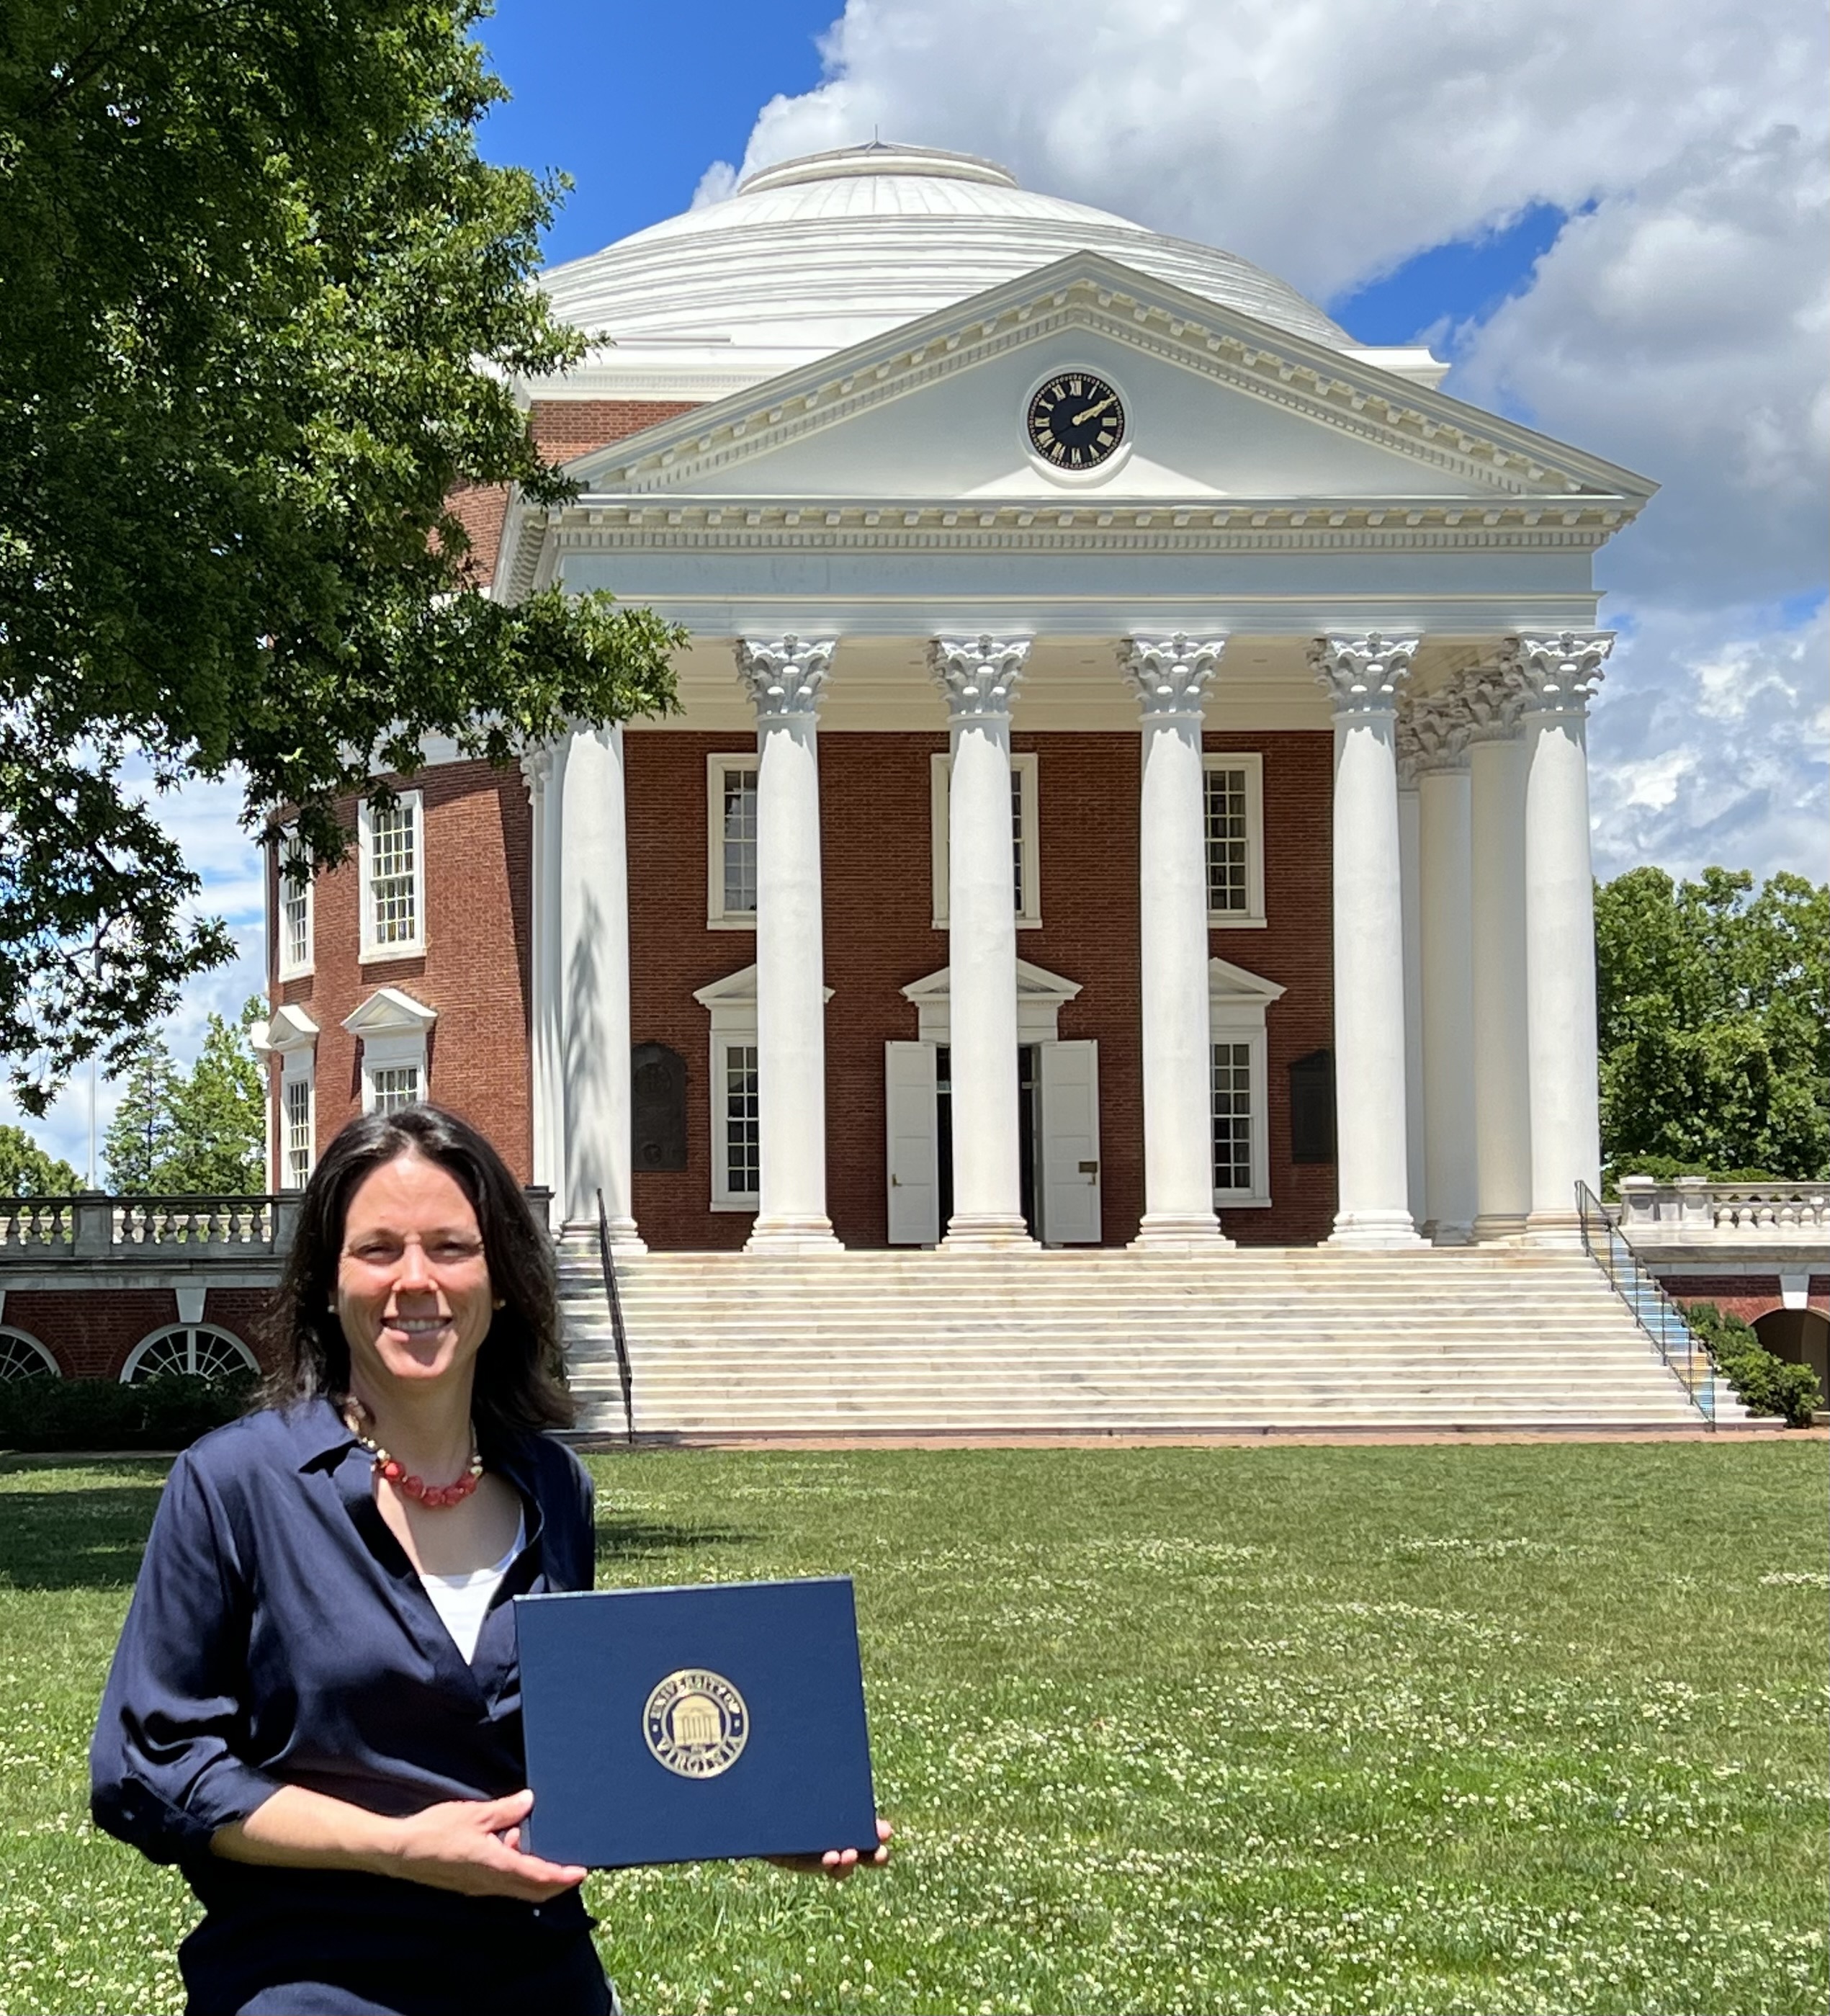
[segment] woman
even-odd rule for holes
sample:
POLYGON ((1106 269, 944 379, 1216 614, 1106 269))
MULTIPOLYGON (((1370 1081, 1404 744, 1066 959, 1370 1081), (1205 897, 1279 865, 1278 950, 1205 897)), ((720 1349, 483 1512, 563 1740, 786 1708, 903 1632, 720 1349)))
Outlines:
MULTIPOLYGON (((542 1432, 573 1418, 561 1381, 556 1298, 547 1245, 502 1159, 476 1132, 444 1112, 419 1107, 351 1121, 330 1146, 307 1189, 279 1299, 279 1336, 289 1363, 274 1404, 203 1438, 177 1461, 166 1486, 103 1700, 91 1756, 95 1820, 156 1860, 177 1862, 207 1913, 179 1950, 191 2016, 417 2016, 528 2007, 550 2016, 601 2016, 613 2007, 578 1891, 585 1872, 523 1852, 519 1830, 527 1813, 512 1597, 590 1587, 594 1556, 591 1480, 575 1455, 542 1432)), ((856 1857, 823 1858, 840 1875, 856 1857)))

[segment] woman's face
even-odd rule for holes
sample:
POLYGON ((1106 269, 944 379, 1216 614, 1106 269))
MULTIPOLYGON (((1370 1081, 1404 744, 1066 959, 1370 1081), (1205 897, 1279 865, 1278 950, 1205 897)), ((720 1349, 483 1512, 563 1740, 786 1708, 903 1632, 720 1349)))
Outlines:
POLYGON ((422 1387, 467 1374, 490 1327, 494 1307, 487 1258, 474 1208, 458 1182, 437 1165, 409 1154, 371 1171, 349 1201, 337 1276, 336 1308, 351 1354, 352 1381, 358 1388, 422 1387))

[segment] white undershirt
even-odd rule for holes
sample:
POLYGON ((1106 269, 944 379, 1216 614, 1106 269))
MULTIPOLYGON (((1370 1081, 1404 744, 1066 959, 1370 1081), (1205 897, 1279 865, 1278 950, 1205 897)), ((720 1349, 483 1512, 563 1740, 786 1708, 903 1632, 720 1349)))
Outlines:
POLYGON ((525 1514, 518 1518, 515 1537, 507 1553, 494 1566, 454 1575, 437 1575, 421 1571, 420 1579, 430 1601, 467 1663, 473 1661, 485 1615, 506 1572, 526 1543, 525 1514))

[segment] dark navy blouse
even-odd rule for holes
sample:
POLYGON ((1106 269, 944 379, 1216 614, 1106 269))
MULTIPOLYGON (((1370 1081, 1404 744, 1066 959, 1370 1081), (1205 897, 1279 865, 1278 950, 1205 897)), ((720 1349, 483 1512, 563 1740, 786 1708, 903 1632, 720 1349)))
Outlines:
POLYGON ((221 1936, 241 1917, 269 1944, 288 1922, 309 1923, 319 1937, 333 1924, 376 1917, 403 1932, 420 1916, 429 1930, 492 1920, 496 1936, 523 1918, 553 1932, 586 1924, 575 1892, 537 1910, 507 1899, 473 1899, 389 1877, 232 1863, 209 1852, 213 1831, 249 1815, 282 1784, 304 1786, 383 1814, 403 1816, 439 1801, 505 1796, 526 1782, 512 1596, 589 1589, 594 1573, 592 1486, 570 1450, 543 1436, 482 1449, 485 1460, 520 1492, 527 1535, 485 1617, 473 1663, 465 1661, 372 1498, 371 1463, 333 1407, 323 1399, 253 1414, 206 1436, 178 1460, 167 1481, 106 1690, 90 1755, 95 1822, 156 1861, 178 1863, 221 1936))

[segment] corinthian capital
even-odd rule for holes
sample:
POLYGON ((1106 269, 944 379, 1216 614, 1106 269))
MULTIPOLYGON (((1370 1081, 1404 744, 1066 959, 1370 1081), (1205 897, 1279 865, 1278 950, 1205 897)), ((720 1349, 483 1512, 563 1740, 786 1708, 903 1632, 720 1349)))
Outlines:
POLYGON ((1470 725, 1469 741, 1478 743, 1508 740, 1517 733, 1525 695, 1525 682, 1516 668, 1507 662, 1499 662, 1475 668, 1463 674, 1454 689, 1467 711, 1470 725))
POLYGON ((1120 666, 1146 718, 1200 717, 1206 689, 1218 670, 1225 648, 1226 639, 1196 640, 1178 633, 1169 637, 1132 637, 1122 641, 1119 652, 1120 666))
POLYGON ((735 645, 739 674, 757 712, 758 720, 816 716, 836 646, 836 639, 805 640, 792 635, 773 640, 742 638, 735 645))
POLYGON ((520 765, 526 788, 531 800, 537 792, 550 783, 555 765, 555 751, 552 744, 542 743, 533 745, 523 751, 520 759, 520 765))
POLYGON ((1413 697, 1400 716, 1398 749, 1400 763, 1407 762, 1414 774, 1465 769, 1472 722, 1467 704, 1459 693, 1451 690, 1433 696, 1413 697))
POLYGON ((939 637, 930 640, 928 655, 930 672, 947 700, 951 715, 956 719, 1008 715, 1033 642, 1030 638, 1000 639, 980 635, 962 639, 939 637))
POLYGON ((1514 671, 1520 679, 1526 712, 1584 715, 1595 686, 1600 682, 1614 639, 1613 632, 1565 632, 1548 635, 1516 635, 1506 639, 1502 652, 1502 664, 1514 671))
POLYGON ((1359 637, 1332 635, 1317 638, 1309 649, 1309 662, 1318 682, 1328 694, 1337 712, 1391 712, 1395 709, 1400 686, 1409 678, 1418 638, 1388 639, 1377 632, 1359 637))

